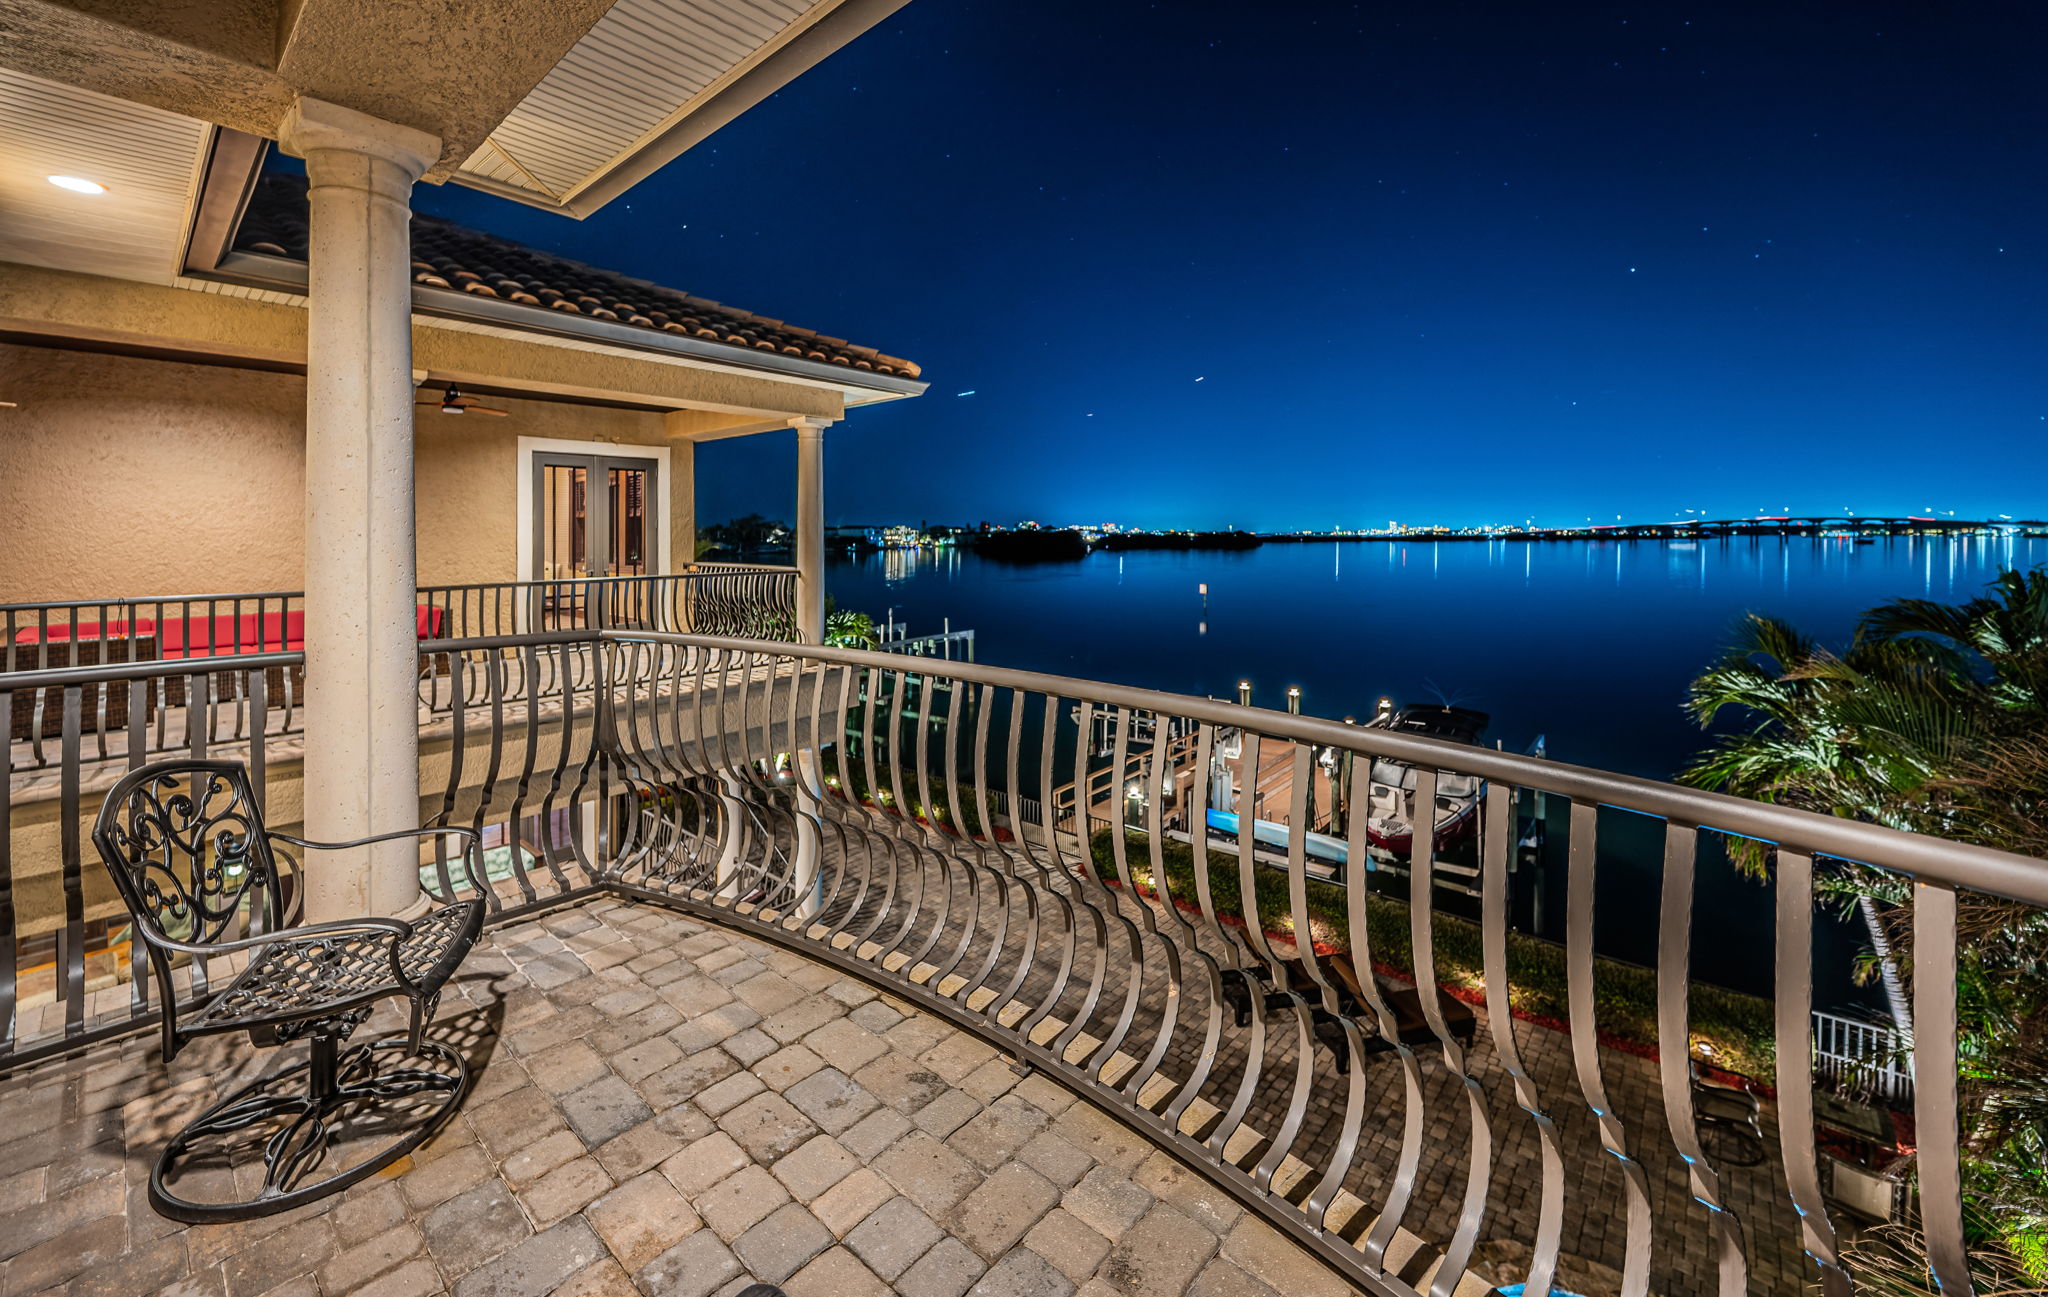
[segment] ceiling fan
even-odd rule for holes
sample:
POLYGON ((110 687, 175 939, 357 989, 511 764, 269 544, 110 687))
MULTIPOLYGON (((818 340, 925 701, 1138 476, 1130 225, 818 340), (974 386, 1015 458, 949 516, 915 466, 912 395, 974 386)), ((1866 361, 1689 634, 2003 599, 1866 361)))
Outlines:
POLYGON ((479 414, 504 417, 509 412, 477 404, 474 399, 463 395, 455 383, 449 383, 440 400, 424 400, 416 402, 417 406, 438 408, 442 413, 454 415, 479 414))

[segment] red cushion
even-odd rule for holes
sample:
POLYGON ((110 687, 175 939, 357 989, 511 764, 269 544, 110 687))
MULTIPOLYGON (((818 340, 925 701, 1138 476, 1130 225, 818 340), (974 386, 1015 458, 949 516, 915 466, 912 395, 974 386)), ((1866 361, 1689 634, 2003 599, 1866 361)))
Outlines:
MULTIPOLYGON (((290 610, 285 612, 166 619, 158 648, 164 658, 202 657, 215 655, 304 651, 304 610, 290 610)), ((101 639, 103 627, 97 622, 47 626, 48 643, 101 639)), ((440 637, 447 610, 434 605, 416 605, 416 635, 422 639, 440 637)), ((18 629, 14 642, 33 645, 46 638, 37 626, 18 629)), ((106 638, 124 638, 130 633, 128 621, 109 621, 104 629, 106 638)), ((134 621, 135 634, 146 635, 156 633, 156 622, 147 618, 134 621)))
MULTIPOLYGON (((47 627, 47 643, 67 642, 75 638, 82 640, 96 640, 102 638, 102 625, 96 622, 51 625, 47 627)), ((15 643, 30 644, 45 642, 42 628, 30 626, 19 629, 15 636, 15 643)), ((128 636, 130 623, 122 619, 106 623, 104 632, 105 638, 124 638, 128 636)), ((151 619, 139 619, 134 623, 135 633, 143 635, 152 634, 156 625, 151 619)))

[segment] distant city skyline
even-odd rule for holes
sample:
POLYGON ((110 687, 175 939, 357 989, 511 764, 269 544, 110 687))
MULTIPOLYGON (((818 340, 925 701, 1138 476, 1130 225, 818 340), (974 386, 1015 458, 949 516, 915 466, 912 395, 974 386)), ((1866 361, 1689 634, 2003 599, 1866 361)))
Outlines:
MULTIPOLYGON (((1283 529, 1420 517, 1445 523, 1829 510, 2023 512, 2014 485, 2048 480, 2048 253, 2039 236, 2048 112, 2034 69, 2048 17, 2017 5, 1570 12, 1494 3, 1414 7, 1301 4, 1245 16, 1241 6, 1059 0, 1028 6, 915 3, 588 221, 573 223, 455 188, 421 187, 421 209, 913 358, 933 385, 924 398, 856 412, 826 437, 831 517, 1121 517, 1137 525, 1283 529)), ((761 437, 702 447, 698 476, 702 516, 789 512, 794 447, 761 437)))
MULTIPOLYGON (((1668 518, 1627 515, 1552 521, 1533 519, 1454 523, 1416 519, 1391 519, 1378 523, 1257 528, 1187 523, 1139 524, 1116 518, 992 518, 922 517, 915 519, 833 518, 828 523, 828 532, 935 530, 973 531, 985 526, 999 530, 1029 529, 1146 532, 1246 531, 1266 535, 1380 535, 1411 532, 1514 530, 1557 531, 1622 528, 1683 527, 1689 523, 1845 522, 1895 525, 1903 521, 1997 527, 2048 524, 2048 510, 2026 513, 1967 514, 1951 510, 1894 513, 1876 510, 1781 510, 1774 513, 1714 514, 1688 509, 1668 518)), ((733 521, 700 514, 700 526, 733 521)))

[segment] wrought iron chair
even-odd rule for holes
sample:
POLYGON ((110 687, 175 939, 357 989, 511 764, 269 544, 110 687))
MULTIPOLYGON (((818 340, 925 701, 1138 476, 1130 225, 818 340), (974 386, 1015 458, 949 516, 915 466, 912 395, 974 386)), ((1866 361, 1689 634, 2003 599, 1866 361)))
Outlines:
POLYGON ((319 851, 437 833, 461 838, 463 865, 480 898, 480 841, 471 829, 427 827, 342 843, 317 843, 266 830, 245 767, 231 761, 171 760, 137 768, 111 788, 94 823, 93 838, 134 921, 134 936, 146 952, 160 995, 163 1057, 167 1063, 197 1036, 245 1030, 258 1048, 310 1040, 310 1056, 235 1090, 173 1135, 150 1172, 149 1200, 160 1214, 189 1224, 244 1219, 285 1211, 347 1187, 402 1157, 433 1134, 455 1112, 469 1089, 469 1070, 459 1051, 423 1035, 443 988, 480 933, 485 908, 478 898, 443 905, 414 921, 369 917, 293 927, 297 862, 274 844, 319 851), (234 952, 248 952, 247 963, 217 995, 180 1007, 171 974, 180 960, 196 971, 234 952), (378 1002, 396 996, 411 1001, 410 1031, 342 1049, 378 1002))

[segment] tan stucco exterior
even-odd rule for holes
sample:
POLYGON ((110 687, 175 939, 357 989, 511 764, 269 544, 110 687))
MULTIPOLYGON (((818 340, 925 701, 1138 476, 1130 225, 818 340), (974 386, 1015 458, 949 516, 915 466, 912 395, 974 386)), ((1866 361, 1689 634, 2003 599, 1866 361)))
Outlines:
POLYGON ((0 411, 0 514, 10 521, 0 532, 0 602, 175 594, 298 589, 302 578, 304 380, 297 376, 0 344, 0 387, 19 408, 0 411))
MULTIPOLYGON (((0 602, 299 589, 302 581, 304 380, 296 375, 0 343, 0 387, 19 408, 0 412, 0 514, 12 522, 0 532, 0 602)), ((509 411, 507 418, 444 416, 431 407, 418 411, 415 436, 416 523, 421 584, 517 580, 518 439, 522 436, 616 445, 673 446, 662 414, 565 402, 492 397, 489 404, 509 411)), ((673 470, 665 487, 673 567, 693 556, 693 502, 685 474, 673 470)))
MULTIPOLYGON (((0 602, 300 589, 303 583, 305 379, 287 370, 306 358, 306 311, 290 299, 265 300, 11 265, 0 279, 0 332, 38 339, 39 346, 0 344, 0 388, 19 408, 0 411, 0 507, 13 524, 0 533, 0 602)), ((786 425, 791 417, 841 418, 845 397, 830 387, 442 320, 414 319, 414 373, 431 388, 451 382, 554 399, 489 398, 510 417, 457 419, 421 409, 415 424, 417 571, 423 585, 518 580, 518 437, 672 448, 665 487, 671 569, 694 557, 692 441, 786 425)))

